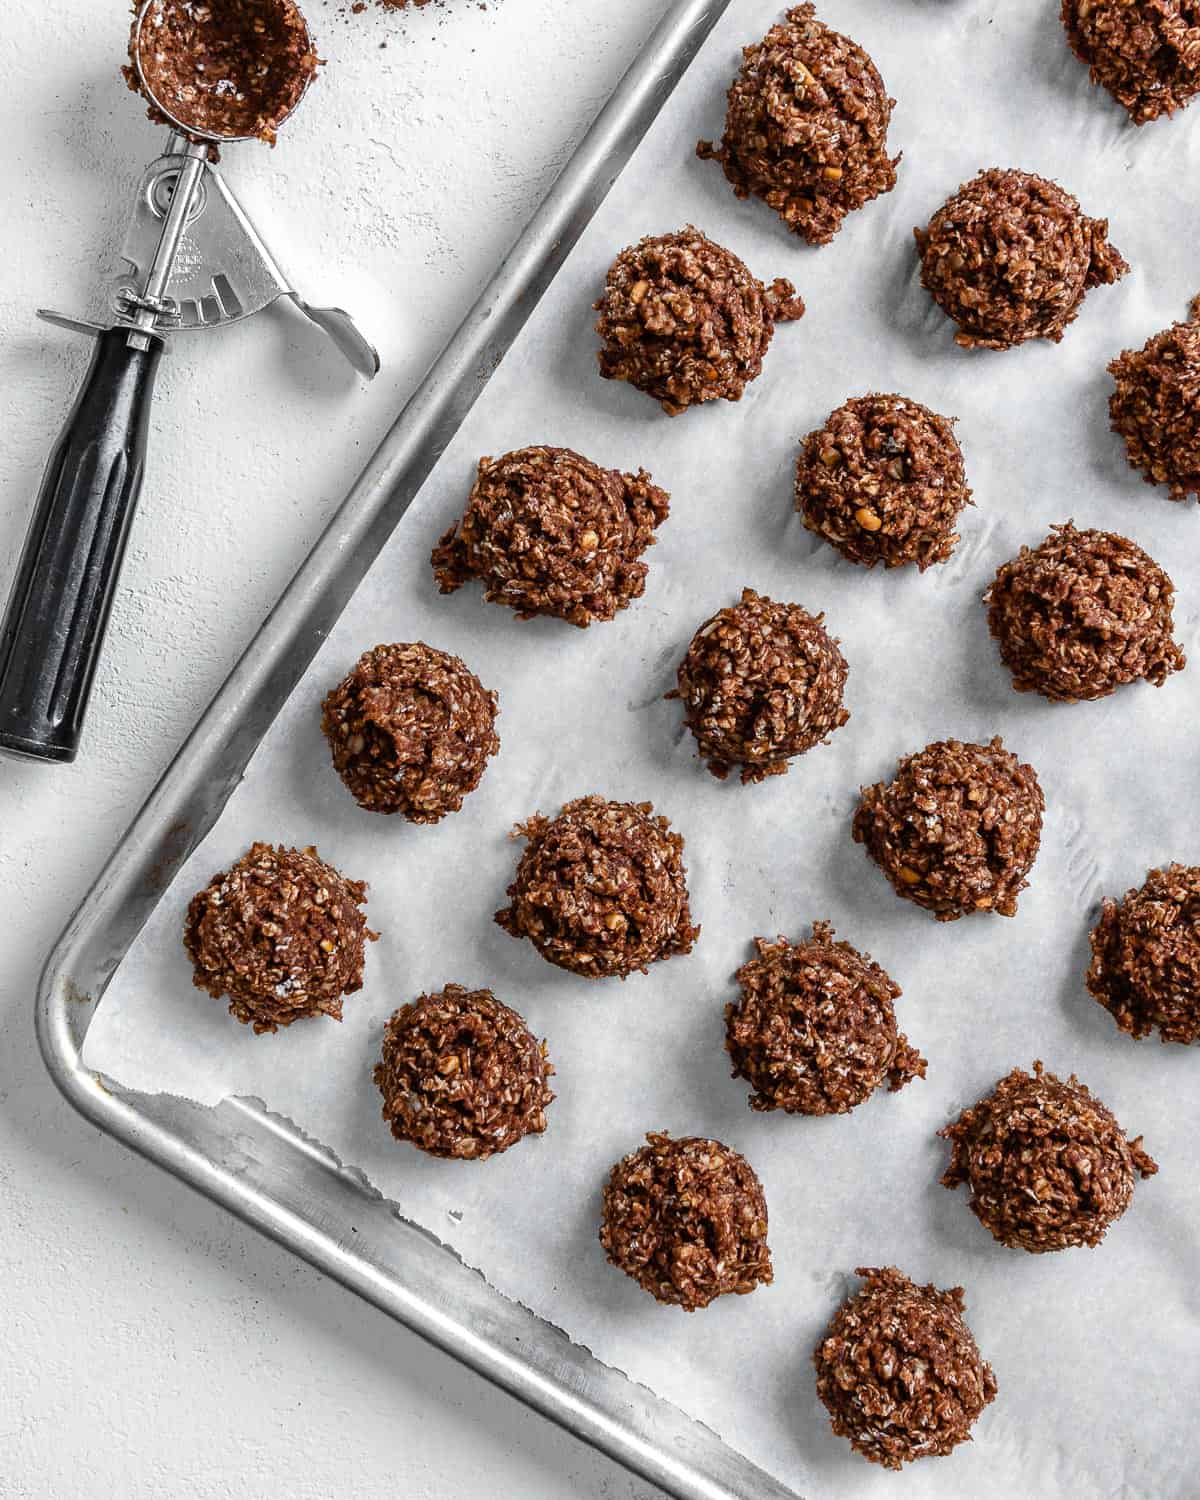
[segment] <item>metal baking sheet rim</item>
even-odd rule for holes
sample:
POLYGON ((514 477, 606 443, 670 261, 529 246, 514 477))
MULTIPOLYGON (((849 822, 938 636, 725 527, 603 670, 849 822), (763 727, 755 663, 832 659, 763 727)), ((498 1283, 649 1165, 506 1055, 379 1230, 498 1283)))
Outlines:
POLYGON ((386 435, 333 519, 148 799, 55 946, 41 976, 36 1003, 36 1031, 46 1067, 63 1095, 88 1120, 186 1182, 531 1407, 680 1500, 798 1500, 796 1494, 724 1443, 714 1432, 595 1356, 528 1308, 503 1296, 447 1246, 408 1219, 355 1171, 255 1099, 228 1099, 212 1109, 173 1096, 135 1094, 82 1066, 83 1039, 110 977, 182 863, 215 821, 276 714, 643 136, 731 0, 674 0, 515 245, 386 435))

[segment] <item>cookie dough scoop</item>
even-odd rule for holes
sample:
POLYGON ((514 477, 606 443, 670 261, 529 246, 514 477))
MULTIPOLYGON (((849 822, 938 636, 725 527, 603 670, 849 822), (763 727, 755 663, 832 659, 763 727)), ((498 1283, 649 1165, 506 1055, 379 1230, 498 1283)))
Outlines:
POLYGON ((95 339, 91 366, 49 459, 0 632, 0 750, 23 757, 63 763, 74 760, 145 469, 151 399, 158 366, 171 334, 225 327, 285 298, 325 333, 359 373, 369 378, 379 370, 378 356, 342 309, 308 307, 284 276, 216 167, 217 147, 253 139, 273 144, 278 130, 302 101, 319 61, 296 0, 144 0, 133 22, 125 81, 148 101, 150 118, 172 129, 165 151, 141 176, 116 280, 101 288, 84 318, 41 310, 43 319, 95 339))

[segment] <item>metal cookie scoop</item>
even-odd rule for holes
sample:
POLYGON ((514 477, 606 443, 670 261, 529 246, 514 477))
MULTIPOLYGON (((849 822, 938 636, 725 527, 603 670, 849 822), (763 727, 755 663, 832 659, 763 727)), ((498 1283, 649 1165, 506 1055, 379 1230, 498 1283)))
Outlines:
MULTIPOLYGON (((359 374, 371 379, 379 369, 378 355, 341 308, 309 308, 286 279, 215 166, 208 160, 211 145, 272 136, 304 96, 313 68, 281 95, 281 109, 256 121, 255 132, 223 133, 218 127, 222 99, 238 93, 238 79, 223 77, 190 99, 188 87, 168 93, 163 80, 178 83, 181 75, 163 75, 160 28, 176 0, 144 0, 135 24, 130 50, 138 84, 155 111, 174 127, 165 153, 148 167, 142 178, 122 251, 125 270, 82 319, 42 310, 45 320, 97 337, 91 366, 49 460, 0 632, 0 751, 42 760, 70 762, 77 753, 82 724, 142 481, 153 383, 168 334, 222 327, 286 298, 326 333, 359 374)), ((256 0, 261 11, 277 10, 303 23, 292 0, 256 0)), ((212 58, 201 49, 192 63, 206 85, 211 81, 212 58)), ((249 68, 254 54, 242 45, 234 49, 238 67, 249 68)), ((220 20, 221 0, 200 11, 220 20)), ((190 26, 196 7, 180 10, 190 26)), ((233 13, 254 9, 242 0, 233 13)))

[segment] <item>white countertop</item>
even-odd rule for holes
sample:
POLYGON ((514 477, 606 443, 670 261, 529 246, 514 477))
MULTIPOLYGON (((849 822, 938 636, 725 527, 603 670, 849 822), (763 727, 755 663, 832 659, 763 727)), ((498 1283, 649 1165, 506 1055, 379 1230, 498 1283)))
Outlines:
MULTIPOLYGON (((651 1491, 82 1122, 51 1089, 31 1030, 34 983, 47 950, 146 794, 309 548, 385 426, 523 223, 664 7, 663 0, 457 0, 397 14, 308 0, 309 17, 330 65, 273 157, 256 147, 228 153, 227 169, 266 238, 311 302, 345 302, 382 350, 384 373, 367 389, 297 319, 275 314, 174 348, 160 377, 147 482, 79 762, 69 769, 0 762, 0 868, 7 937, 0 990, 0 1496, 136 1500, 397 1495, 412 1500, 580 1496, 643 1500, 651 1491), (340 168, 310 180, 295 163, 324 132, 340 168)), ((6 596, 44 461, 83 370, 87 342, 34 321, 39 304, 77 314, 119 240, 136 176, 162 144, 116 76, 127 25, 123 0, 13 0, 0 19, 6 70, 0 110, 0 329, 0 591, 6 596)))

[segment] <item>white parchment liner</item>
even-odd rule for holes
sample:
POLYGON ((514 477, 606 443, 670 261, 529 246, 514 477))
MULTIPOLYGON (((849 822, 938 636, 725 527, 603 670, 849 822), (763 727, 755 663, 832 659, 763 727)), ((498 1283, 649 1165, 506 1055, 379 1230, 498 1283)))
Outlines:
POLYGON ((1178 1496, 1194 1492, 1196 1371, 1200 1364, 1199 1052, 1129 1041, 1083 990, 1088 935, 1102 893, 1121 894, 1158 862, 1198 862, 1199 517, 1139 481, 1107 426, 1108 360, 1181 316, 1200 285, 1200 109, 1136 132, 1069 54, 1051 0, 826 0, 821 15, 868 47, 897 100, 891 144, 904 152, 897 190, 851 217, 830 247, 807 250, 761 204, 736 202, 717 167, 694 158, 697 137, 718 135, 738 53, 779 15, 771 0, 742 0, 730 8, 276 723, 216 828, 173 885, 113 980, 86 1039, 85 1061, 130 1086, 208 1101, 251 1094, 298 1121, 507 1292, 697 1417, 812 1500, 846 1497, 1178 1496), (610 466, 648 469, 673 495, 643 599, 613 622, 581 632, 555 621, 518 622, 470 589, 439 599, 428 566, 432 543, 461 510, 478 456, 537 442, 569 445, 610 466), (704 931, 694 952, 628 981, 591 984, 555 970, 491 923, 516 863, 511 824, 588 791, 654 802, 686 837, 693 910, 704 931), (816 917, 874 955, 903 987, 899 1024, 930 1059, 928 1079, 837 1119, 752 1115, 722 1051, 722 1008, 755 934, 801 936, 816 917), (948 1153, 934 1132, 1012 1067, 1037 1059, 1090 1085, 1162 1165, 1100 1249, 1037 1258, 999 1248, 938 1179, 948 1153), (1178 583, 1177 631, 1194 664, 1159 691, 1139 684, 1098 705, 1058 706, 1014 693, 987 634, 980 596, 998 564, 1066 518, 1132 535, 1178 583), (259 1039, 193 986, 179 936, 187 898, 256 839, 307 845, 371 887, 369 919, 382 933, 341 1027, 324 1019, 259 1039), (809 1353, 856 1266, 884 1264, 967 1291, 968 1318, 1001 1386, 971 1445, 895 1476, 870 1467, 831 1434, 814 1393, 809 1353), (917 282, 912 230, 978 168, 1018 165, 1057 178, 1110 227, 1134 271, 1115 287, 1095 290, 1062 345, 965 353, 917 282), (737 407, 719 403, 671 421, 638 392, 597 379, 591 306, 613 254, 630 240, 690 222, 736 250, 762 279, 789 275, 810 304, 802 323, 779 329, 763 375, 737 407), (1016 920, 981 917, 943 926, 896 897, 848 834, 858 786, 889 775, 898 756, 946 735, 985 740, 996 732, 1039 771, 1049 805, 1042 851, 1016 920), (954 560, 923 575, 856 570, 804 532, 790 505, 796 443, 844 398, 873 389, 900 391, 956 417, 976 500, 954 560), (482 1166, 431 1160, 390 1140, 370 1076, 384 1020, 396 1005, 450 980, 492 987, 549 1040, 558 1091, 547 1133, 482 1166), (826 614, 850 664, 848 726, 780 777, 754 788, 710 778, 666 693, 694 625, 748 585, 826 614), (429 830, 359 812, 332 772, 318 726, 320 697, 371 644, 420 638, 460 654, 500 696, 502 752, 460 814, 429 830), (775 1285, 692 1316, 656 1305, 604 1260, 595 1231, 606 1169, 650 1128, 715 1135, 746 1153, 764 1180, 775 1285))

